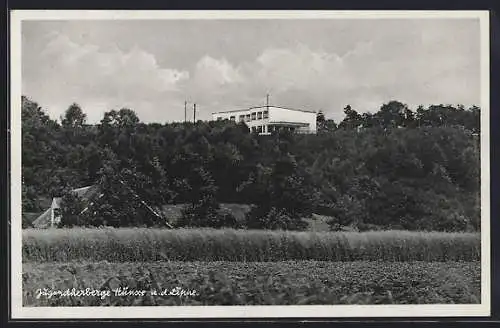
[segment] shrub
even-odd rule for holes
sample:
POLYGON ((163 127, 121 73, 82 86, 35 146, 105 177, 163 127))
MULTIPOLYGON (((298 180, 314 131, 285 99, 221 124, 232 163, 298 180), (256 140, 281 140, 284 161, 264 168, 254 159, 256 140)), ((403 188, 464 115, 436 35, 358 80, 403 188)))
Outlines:
POLYGON ((182 209, 182 216, 176 224, 177 227, 195 227, 218 228, 228 227, 235 228, 240 227, 239 223, 231 213, 221 211, 218 203, 214 199, 207 201, 203 201, 193 204, 191 204, 182 209))
POLYGON ((247 214, 246 221, 247 228, 254 229, 264 228, 274 230, 305 230, 309 225, 299 216, 288 211, 283 208, 269 207, 261 205, 255 207, 247 214))

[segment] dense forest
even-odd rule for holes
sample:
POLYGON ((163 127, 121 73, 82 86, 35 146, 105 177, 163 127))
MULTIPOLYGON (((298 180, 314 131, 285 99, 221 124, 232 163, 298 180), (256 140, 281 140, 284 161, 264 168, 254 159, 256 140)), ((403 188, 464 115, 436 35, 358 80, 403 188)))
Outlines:
POLYGON ((283 229, 300 230, 306 228, 303 219, 315 213, 331 217, 330 224, 332 231, 348 226, 358 229, 392 229, 458 231, 476 231, 480 229, 480 163, 479 146, 480 108, 470 107, 445 105, 421 106, 413 110, 401 102, 393 101, 383 105, 373 113, 359 113, 349 105, 344 108, 345 118, 337 123, 318 112, 318 133, 313 135, 279 132, 263 137, 249 131, 245 124, 228 121, 199 121, 195 123, 143 123, 132 109, 124 109, 107 111, 99 124, 87 124, 84 110, 73 103, 58 121, 48 116, 36 102, 22 96, 22 136, 23 212, 39 213, 44 210, 43 200, 63 195, 63 226, 83 225, 92 226, 158 226, 164 224, 137 202, 144 198, 152 207, 167 204, 187 204, 178 226, 217 227, 227 226, 254 229, 283 229), (85 205, 68 191, 72 189, 97 183, 104 191, 102 197, 92 203, 91 209, 81 213, 85 205), (221 203, 254 204, 244 223, 238 222, 230 214, 222 215, 217 210, 221 203))

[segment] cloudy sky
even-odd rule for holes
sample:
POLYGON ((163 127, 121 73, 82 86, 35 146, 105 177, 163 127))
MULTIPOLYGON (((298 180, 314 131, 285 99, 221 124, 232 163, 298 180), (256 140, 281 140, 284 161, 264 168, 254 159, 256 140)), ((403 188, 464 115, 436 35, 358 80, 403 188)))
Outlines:
POLYGON ((143 122, 164 122, 184 119, 184 101, 197 104, 199 118, 208 119, 214 111, 235 109, 265 104, 266 94, 270 94, 270 104, 314 110, 323 110, 330 119, 342 120, 344 105, 349 104, 360 112, 375 111, 384 103, 394 99, 407 103, 413 108, 420 104, 443 103, 473 105, 480 102, 480 35, 478 19, 322 19, 236 20, 48 21, 23 21, 22 26, 22 93, 39 103, 53 118, 58 118, 72 102, 78 103, 87 114, 89 122, 98 122, 106 111, 126 107, 135 110, 143 122))

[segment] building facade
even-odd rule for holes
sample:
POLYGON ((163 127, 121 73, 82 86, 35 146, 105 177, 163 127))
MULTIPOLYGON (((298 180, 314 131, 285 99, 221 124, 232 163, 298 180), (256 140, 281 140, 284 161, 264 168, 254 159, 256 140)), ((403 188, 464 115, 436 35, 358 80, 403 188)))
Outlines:
POLYGON ((213 113, 213 120, 229 120, 237 122, 245 122, 251 132, 256 132, 262 135, 270 134, 274 131, 281 130, 287 130, 299 133, 316 133, 316 112, 311 111, 273 106, 261 106, 238 110, 225 111, 213 113))

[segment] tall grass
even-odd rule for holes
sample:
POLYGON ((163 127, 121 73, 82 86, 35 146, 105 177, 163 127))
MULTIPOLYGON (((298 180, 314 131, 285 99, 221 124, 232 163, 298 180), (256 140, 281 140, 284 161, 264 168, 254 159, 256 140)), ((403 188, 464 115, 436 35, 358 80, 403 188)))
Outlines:
POLYGON ((23 261, 73 261, 84 260, 118 262, 141 261, 276 261, 285 260, 366 261, 475 261, 480 259, 480 235, 475 233, 410 232, 406 231, 342 232, 305 232, 241 230, 184 229, 176 230, 136 228, 104 229, 74 229, 23 230, 23 261))

